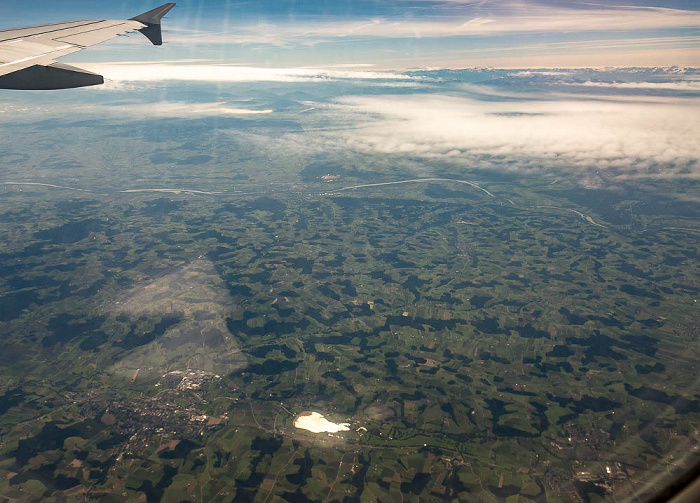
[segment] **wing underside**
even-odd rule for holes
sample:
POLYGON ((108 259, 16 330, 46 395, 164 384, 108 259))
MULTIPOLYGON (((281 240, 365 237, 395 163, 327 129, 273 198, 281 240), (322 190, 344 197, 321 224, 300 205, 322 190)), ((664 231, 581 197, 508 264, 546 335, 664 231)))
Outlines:
POLYGON ((55 59, 134 31, 140 31, 155 45, 162 45, 160 22, 163 16, 174 7, 175 3, 169 3, 128 20, 82 20, 0 31, 0 89, 16 89, 37 90, 62 89, 95 85, 103 83, 103 77, 81 69, 58 63, 55 59))

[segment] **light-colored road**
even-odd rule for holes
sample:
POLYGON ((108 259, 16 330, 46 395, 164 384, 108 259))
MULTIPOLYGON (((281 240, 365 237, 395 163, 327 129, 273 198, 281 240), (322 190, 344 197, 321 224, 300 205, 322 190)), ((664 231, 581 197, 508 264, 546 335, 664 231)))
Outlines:
POLYGON ((40 186, 44 187, 55 188, 92 193, 93 191, 86 189, 51 184, 35 182, 17 182, 7 181, 2 183, 3 185, 24 186, 40 186))
MULTIPOLYGON (((366 184, 352 186, 336 189, 332 192, 338 192, 373 187, 386 186, 411 183, 419 183, 440 181, 445 182, 451 182, 465 184, 477 189, 485 193, 492 198, 497 198, 494 194, 474 182, 464 180, 445 178, 420 178, 422 179, 401 180, 401 181, 366 184)), ((575 209, 552 206, 534 206, 534 208, 554 209, 567 211, 575 213, 581 217, 585 221, 595 226, 607 229, 607 227, 594 221, 591 217, 582 213, 575 209)), ((514 207, 517 207, 513 201, 507 198, 503 198, 514 207)))
POLYGON ((477 184, 473 182, 458 179, 440 178, 423 178, 419 179, 404 180, 391 182, 385 182, 369 184, 355 185, 334 190, 337 191, 344 191, 370 187, 385 186, 402 184, 413 183, 422 183, 434 181, 444 181, 465 184, 473 187, 484 192, 492 198, 496 197, 490 192, 477 184))
POLYGON ((148 189, 129 189, 120 191, 120 193, 130 193, 153 192, 169 193, 180 194, 185 193, 185 194, 208 195, 220 195, 225 193, 223 192, 212 192, 190 189, 182 189, 160 188, 152 188, 148 189))

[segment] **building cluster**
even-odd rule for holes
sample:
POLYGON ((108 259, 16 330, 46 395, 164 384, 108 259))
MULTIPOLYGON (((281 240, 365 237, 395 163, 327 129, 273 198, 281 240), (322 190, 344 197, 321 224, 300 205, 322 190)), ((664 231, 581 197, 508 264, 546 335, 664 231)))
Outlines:
POLYGON ((222 379, 220 376, 211 372, 199 370, 186 370, 182 371, 178 370, 169 372, 163 375, 160 382, 155 386, 163 386, 172 389, 176 389, 180 391, 196 391, 201 389, 209 382, 222 379))

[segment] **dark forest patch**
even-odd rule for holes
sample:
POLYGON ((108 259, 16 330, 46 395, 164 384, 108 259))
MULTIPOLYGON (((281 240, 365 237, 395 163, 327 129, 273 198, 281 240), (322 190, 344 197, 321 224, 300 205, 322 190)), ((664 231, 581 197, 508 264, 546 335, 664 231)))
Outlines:
POLYGON ((69 222, 60 226, 36 232, 34 235, 35 239, 46 240, 58 244, 72 244, 88 237, 91 233, 100 231, 103 226, 103 222, 97 219, 87 219, 82 221, 69 222))
POLYGON ((191 166, 204 164, 212 160, 213 156, 201 154, 200 155, 196 155, 188 157, 177 162, 178 165, 182 165, 191 166))

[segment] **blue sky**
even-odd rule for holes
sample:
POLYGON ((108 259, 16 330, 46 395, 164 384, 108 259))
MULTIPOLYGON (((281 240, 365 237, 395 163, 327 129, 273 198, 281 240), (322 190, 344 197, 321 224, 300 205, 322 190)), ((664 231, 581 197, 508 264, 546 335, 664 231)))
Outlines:
MULTIPOLYGON (((358 65, 382 69, 399 69, 437 67, 463 68, 478 66, 503 67, 660 66, 700 66, 700 3, 693 0, 607 0, 584 2, 552 0, 311 0, 181 0, 166 21, 166 45, 162 50, 144 55, 156 59, 204 59, 216 62, 251 66, 280 67, 358 65)), ((163 3, 126 0, 117 2, 77 0, 48 3, 36 0, 4 0, 0 6, 0 25, 4 28, 82 18, 127 18, 163 3)), ((123 61, 143 57, 141 43, 119 40, 72 57, 73 61, 123 61)))

